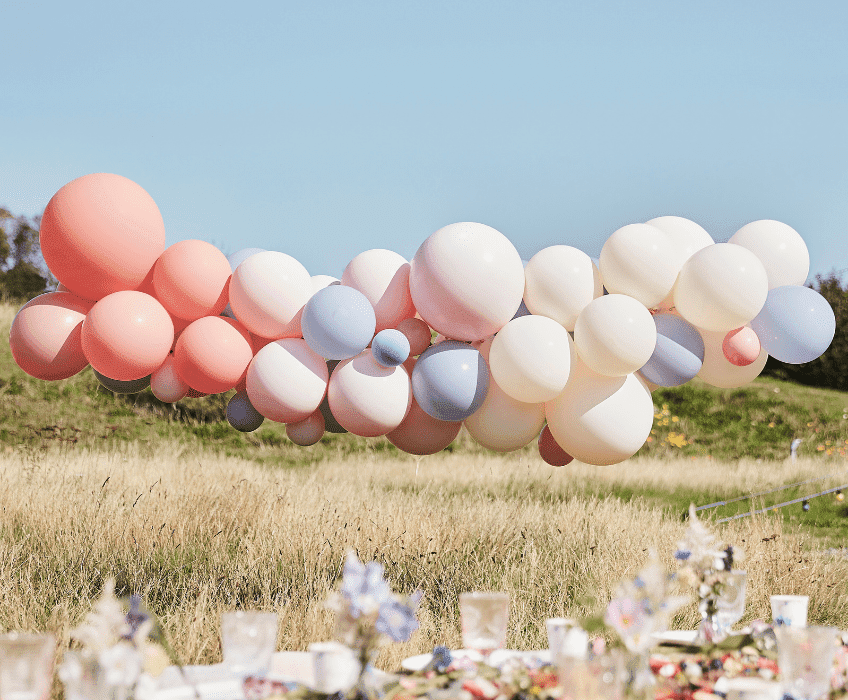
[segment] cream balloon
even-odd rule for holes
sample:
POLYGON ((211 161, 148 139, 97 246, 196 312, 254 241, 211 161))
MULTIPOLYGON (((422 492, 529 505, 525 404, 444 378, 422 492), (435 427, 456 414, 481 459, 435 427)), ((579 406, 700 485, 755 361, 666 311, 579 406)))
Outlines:
POLYGON ((714 244, 714 240, 706 230, 698 224, 686 218, 675 216, 663 216, 652 219, 645 223, 659 229, 668 235, 674 246, 679 252, 682 259, 680 265, 700 249, 714 244))
POLYGON ((263 251, 250 256, 237 267, 230 280, 229 293, 230 305, 235 316, 251 333, 266 338, 297 338, 301 336, 300 317, 302 309, 313 294, 313 285, 309 274, 303 265, 291 256, 275 251, 263 251))
POLYGON ((336 284, 340 284, 340 280, 334 277, 327 275, 314 275, 310 278, 312 289, 312 293, 313 295, 325 287, 336 284))
POLYGON ((401 424, 410 409, 413 395, 409 376, 403 366, 386 367, 378 363, 373 357, 370 350, 366 350, 355 357, 340 362, 333 371, 328 390, 328 399, 331 412, 341 426, 353 434, 365 437, 377 437, 391 432, 401 424))
POLYGON ((703 364, 697 376, 706 383, 719 388, 736 388, 747 384, 754 380, 763 370, 768 359, 767 351, 761 349, 759 356, 752 364, 744 366, 738 366, 730 362, 725 355, 723 346, 727 331, 709 331, 699 328, 698 330, 704 341, 705 352, 703 364))
POLYGON ((449 225, 431 234, 419 248, 412 262, 409 282, 413 303, 422 319, 432 328, 450 338, 466 341, 480 340, 498 331, 511 320, 521 303, 525 285, 524 267, 519 254, 512 243, 501 232, 480 223, 463 222, 449 225))
POLYGON ((810 262, 808 249, 803 239, 793 228, 782 222, 771 220, 758 220, 744 226, 732 236, 728 242, 742 246, 754 253, 763 264, 768 276, 768 289, 790 285, 803 286, 809 273, 810 262))
POLYGON ((633 373, 622 377, 610 377, 594 373, 575 354, 572 360, 572 373, 565 390, 554 400, 545 404, 545 412, 549 428, 555 440, 565 452, 584 463, 601 466, 614 464, 626 460, 637 452, 645 442, 653 425, 654 409, 650 391, 633 373))
POLYGON ((497 452, 507 452, 519 449, 535 440, 544 426, 545 420, 544 403, 524 403, 513 398, 500 388, 494 380, 490 379, 488 391, 481 407, 464 421, 464 425, 473 438, 482 446, 497 452))
POLYGON ((718 243, 706 247, 695 253, 683 266, 674 289, 674 307, 682 317, 697 327, 712 331, 729 331, 747 324, 763 309, 768 293, 768 275, 763 265, 754 253, 744 247, 730 243, 718 243))
POLYGON ((655 349, 657 336, 656 326, 650 313, 638 300, 626 295, 612 293, 594 300, 581 312, 574 329, 574 344, 580 357, 592 371, 609 376, 625 376, 638 370, 648 362, 655 349))
POLYGON ((173 403, 182 399, 187 395, 190 387, 182 380, 177 371, 173 354, 169 354, 167 358, 159 368, 152 373, 150 380, 151 391, 157 399, 166 403, 173 403))
POLYGON ((673 243, 672 239, 660 229, 650 225, 637 223, 625 226, 617 230, 605 242, 600 255, 600 271, 605 289, 612 294, 624 294, 632 297, 648 308, 656 306, 669 294, 673 287, 678 273, 684 261, 683 253, 673 243))
POLYGON ((576 248, 564 245, 555 245, 543 249, 534 255, 525 268, 525 280, 524 301, 527 308, 532 314, 549 317, 562 325, 569 331, 573 331, 577 317, 584 307, 594 299, 603 295, 603 290, 600 272, 588 255, 576 248))
POLYGON ((371 303, 374 308, 377 322, 376 332, 389 328, 396 328, 401 321, 415 316, 416 310, 413 304, 409 288, 410 263, 398 253, 383 249, 372 249, 359 254, 350 261, 343 272, 341 283, 354 288, 361 292, 371 303))
POLYGON ((299 422, 310 416, 320 405, 326 392, 329 376, 326 361, 311 349, 303 339, 286 338, 270 342, 257 352, 247 369, 246 390, 250 402, 259 413, 270 420, 282 423, 299 422))
POLYGON ((308 417, 302 421, 295 423, 288 423, 286 426, 286 433, 290 440, 297 445, 307 447, 315 444, 320 441, 325 431, 325 420, 323 415, 320 410, 317 410, 308 417))
POLYGON ((529 315, 513 319, 502 328, 492 341, 488 360, 492 377, 504 393, 518 401, 531 404, 551 400, 559 394, 565 386, 569 375, 572 340, 568 332, 559 322, 545 316, 529 315))

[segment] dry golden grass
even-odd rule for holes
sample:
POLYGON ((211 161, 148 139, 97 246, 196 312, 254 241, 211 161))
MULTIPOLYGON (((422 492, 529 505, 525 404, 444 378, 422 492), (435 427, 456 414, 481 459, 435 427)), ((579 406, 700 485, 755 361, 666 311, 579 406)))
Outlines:
MULTIPOLYGON (((122 593, 139 592, 163 621, 174 646, 185 664, 220 661, 218 634, 220 612, 237 607, 274 609, 281 617, 278 648, 296 650, 331 636, 331 616, 321 605, 338 578, 346 550, 355 549, 363 560, 380 559, 396 590, 423 589, 422 627, 408 644, 386 648, 379 664, 392 668, 405 656, 431 649, 434 644, 460 645, 456 594, 469 589, 501 589, 511 593, 510 648, 544 647, 544 618, 557 615, 577 616, 592 612, 591 598, 604 603, 619 580, 636 572, 654 546, 673 567, 671 555, 685 525, 642 502, 585 496, 585 482, 656 483, 670 489, 721 480, 725 485, 754 485, 803 478, 817 468, 811 463, 750 465, 637 460, 614 468, 575 467, 555 470, 529 457, 443 454, 422 460, 373 458, 315 464, 292 470, 276 470, 166 444, 155 451, 132 445, 123 452, 21 452, 0 454, 2 520, 0 542, 0 628, 54 631, 66 649, 70 630, 87 611, 106 578, 114 576, 122 593)), ((813 551, 802 535, 783 531, 780 519, 770 515, 717 527, 721 537, 746 548, 749 591, 746 619, 769 619, 768 596, 774 593, 809 593, 811 621, 848 627, 848 561, 813 551)), ((681 627, 695 627, 697 612, 692 604, 675 621, 681 627)))

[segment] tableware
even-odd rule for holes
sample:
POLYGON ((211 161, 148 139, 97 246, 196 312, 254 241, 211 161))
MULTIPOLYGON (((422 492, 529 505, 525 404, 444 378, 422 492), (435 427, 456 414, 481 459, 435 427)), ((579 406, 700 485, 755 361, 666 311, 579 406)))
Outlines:
POLYGON ((802 627, 806 625, 809 597, 802 595, 773 595, 770 597, 772 612, 773 624, 776 626, 787 626, 802 627))
MULTIPOLYGON (((518 658, 531 666, 539 666, 553 662, 550 650, 538 650, 524 651, 497 649, 490 654, 485 660, 490 666, 499 667, 512 660, 518 658)), ((434 657, 430 652, 406 658, 401 663, 401 668, 413 672, 422 670, 434 657)), ((453 663, 461 664, 466 661, 476 663, 484 661, 483 655, 476 651, 468 649, 451 650, 453 663)))
POLYGON ((467 592, 460 594, 459 599, 463 646, 478 651, 485 657, 496 649, 503 648, 506 639, 509 603, 509 594, 497 592, 467 592))
POLYGON ((807 627, 789 626, 774 627, 778 648, 778 663, 781 673, 784 693, 790 695, 797 700, 817 700, 827 695, 830 689, 830 681, 836 649, 836 638, 839 631, 832 627, 811 626, 807 627))
POLYGON ((242 677, 251 676, 262 676, 267 673, 275 649, 278 625, 277 614, 273 612, 255 611, 232 611, 221 614, 221 636, 223 659, 233 675, 242 677))
POLYGON ((698 630, 668 630, 666 631, 653 633, 650 637, 658 643, 668 645, 679 645, 688 646, 696 643, 698 634, 698 630))
POLYGON ((781 684, 777 682, 754 677, 736 677, 725 680, 723 689, 726 693, 726 700, 781 700, 782 692, 781 684))
POLYGON ((608 653, 588 658, 575 658, 563 654, 558 657, 557 664, 559 679, 567 697, 578 698, 582 700, 620 700, 623 694, 626 669, 624 654, 619 650, 613 650, 608 653))
POLYGON ((352 649, 338 642, 322 642, 309 644, 308 649, 312 655, 314 679, 313 684, 314 689, 320 692, 330 694, 348 691, 355 685, 361 670, 361 666, 352 649))
POLYGON ((720 640, 730 635, 732 626, 741 619, 744 613, 747 582, 747 573, 742 570, 731 570, 725 580, 722 591, 717 600, 717 611, 716 618, 718 625, 718 634, 720 640))
POLYGON ((579 625, 576 621, 570 618, 549 618, 545 621, 551 657, 555 659, 562 653, 575 658, 585 658, 588 648, 588 635, 579 625))
POLYGON ((56 645, 55 637, 50 634, 36 634, 14 632, 0 635, 0 700, 41 700, 48 695, 51 688, 53 664, 56 645))

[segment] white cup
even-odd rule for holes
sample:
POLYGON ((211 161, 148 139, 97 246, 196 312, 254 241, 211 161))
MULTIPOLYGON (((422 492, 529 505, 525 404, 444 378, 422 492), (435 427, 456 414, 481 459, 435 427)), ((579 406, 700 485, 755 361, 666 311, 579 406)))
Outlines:
POLYGON ((772 612, 773 625, 799 627, 805 627, 807 623, 807 616, 809 597, 801 595, 774 595, 770 597, 772 612))
POLYGON ((308 649, 312 656, 314 680, 313 687, 317 691, 328 694, 348 691, 354 686, 359 676, 361 666, 352 649, 338 642, 320 642, 309 644, 308 649))
POLYGON ((573 618, 549 618, 545 620, 551 659, 555 660, 562 654, 570 658, 585 659, 587 654, 588 646, 588 635, 573 618))

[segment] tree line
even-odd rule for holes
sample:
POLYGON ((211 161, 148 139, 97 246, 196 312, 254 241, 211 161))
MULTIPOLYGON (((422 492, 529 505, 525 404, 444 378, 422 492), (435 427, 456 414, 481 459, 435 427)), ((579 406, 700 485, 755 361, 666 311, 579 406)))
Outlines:
POLYGON ((0 206, 0 295, 11 302, 22 302, 30 299, 55 286, 57 282, 44 262, 39 245, 39 235, 40 215, 30 218, 20 215, 16 216, 7 208, 0 206))

